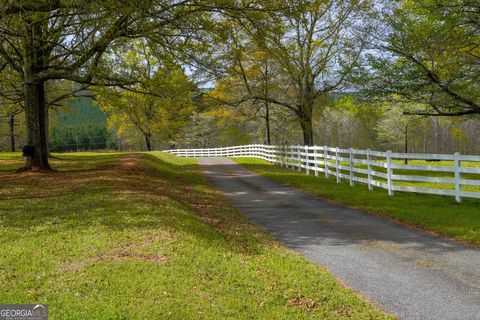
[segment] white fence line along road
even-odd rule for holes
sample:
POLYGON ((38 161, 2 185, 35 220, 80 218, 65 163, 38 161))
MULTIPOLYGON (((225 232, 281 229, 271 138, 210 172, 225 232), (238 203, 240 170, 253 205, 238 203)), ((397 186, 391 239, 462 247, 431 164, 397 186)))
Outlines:
POLYGON ((332 148, 327 146, 273 146, 256 144, 218 148, 196 149, 183 149, 163 150, 171 154, 183 157, 252 157, 261 159, 300 171, 305 170, 306 174, 314 173, 316 177, 322 172, 326 178, 334 176, 339 184, 342 179, 349 181, 351 187, 355 186, 356 182, 367 184, 370 191, 375 187, 386 189, 389 195, 393 196, 395 191, 454 196, 457 202, 461 202, 461 198, 480 198, 480 188, 473 188, 480 186, 480 155, 443 154, 400 153, 373 151, 369 149, 364 150, 332 148), (452 165, 433 165, 401 164, 398 160, 412 160, 441 161, 449 161, 452 165), (411 186, 412 181, 414 184, 427 183, 426 187, 411 186), (466 162, 473 162, 475 166, 461 166, 466 162), (424 174, 433 172, 440 176, 429 176, 424 174), (463 190, 462 186, 469 186, 470 191, 463 190), (436 183, 437 188, 429 186, 436 183))

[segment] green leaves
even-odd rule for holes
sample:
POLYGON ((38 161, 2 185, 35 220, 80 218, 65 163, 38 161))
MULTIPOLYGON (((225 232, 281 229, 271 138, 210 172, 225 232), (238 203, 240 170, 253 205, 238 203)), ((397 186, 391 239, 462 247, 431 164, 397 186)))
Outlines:
POLYGON ((133 50, 126 53, 124 59, 127 66, 132 66, 133 70, 138 77, 138 84, 121 89, 111 89, 99 88, 99 93, 98 99, 103 110, 108 113, 108 124, 118 137, 126 140, 132 145, 141 144, 143 139, 148 141, 152 138, 166 145, 176 140, 181 128, 187 124, 188 118, 194 109, 192 100, 193 88, 192 84, 180 66, 168 60, 160 61, 151 58, 149 50, 145 47, 141 50, 137 50, 139 46, 134 46, 133 50))
POLYGON ((381 49, 391 55, 386 57, 384 53, 377 52, 371 58, 372 66, 375 71, 369 90, 378 96, 396 94, 406 101, 428 105, 430 109, 424 114, 457 115, 464 115, 480 113, 480 90, 477 85, 480 79, 480 25, 478 21, 480 6, 468 0, 460 0, 455 2, 440 0, 405 1, 398 8, 384 15, 387 33, 381 49))

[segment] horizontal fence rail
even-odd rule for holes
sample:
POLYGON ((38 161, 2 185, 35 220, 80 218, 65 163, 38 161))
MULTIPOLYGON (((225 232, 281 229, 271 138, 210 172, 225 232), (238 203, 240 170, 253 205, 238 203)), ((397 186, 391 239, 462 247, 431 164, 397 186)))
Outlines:
POLYGON ((367 184, 370 191, 375 187, 386 189, 389 195, 394 195, 394 191, 409 192, 454 196, 457 202, 461 202, 461 198, 480 198, 480 156, 475 155, 447 154, 395 153, 390 151, 382 152, 378 151, 334 148, 326 146, 273 146, 256 144, 218 148, 196 149, 183 149, 165 150, 165 152, 182 157, 253 157, 300 171, 305 170, 306 175, 312 173, 317 176, 321 173, 327 178, 333 176, 339 184, 342 180, 347 180, 353 188, 357 182, 367 184), (419 160, 424 160, 432 165, 418 164, 419 160), (408 161, 417 163, 411 164, 402 163, 408 161), (468 190, 464 190, 463 186, 467 186, 468 190), (468 162, 469 166, 461 165, 468 162))

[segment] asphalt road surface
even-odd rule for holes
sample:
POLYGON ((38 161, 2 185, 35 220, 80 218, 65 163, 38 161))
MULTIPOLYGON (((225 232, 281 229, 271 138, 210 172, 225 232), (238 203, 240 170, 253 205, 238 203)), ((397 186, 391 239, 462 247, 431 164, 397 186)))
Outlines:
POLYGON ((272 234, 288 247, 303 254, 306 258, 325 267, 349 286, 376 303, 385 311, 396 315, 401 319, 480 319, 480 250, 409 228, 356 210, 333 204, 290 187, 283 186, 268 179, 257 175, 225 158, 201 158, 202 169, 216 187, 228 197, 236 208, 272 234))

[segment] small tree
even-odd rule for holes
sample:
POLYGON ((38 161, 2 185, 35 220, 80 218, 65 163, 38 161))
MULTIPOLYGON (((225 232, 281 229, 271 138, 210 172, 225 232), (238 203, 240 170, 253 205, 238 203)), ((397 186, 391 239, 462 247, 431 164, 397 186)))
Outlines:
MULTIPOLYGON (((384 118, 380 122, 377 127, 378 137, 380 141, 389 144, 397 144, 399 149, 405 153, 409 153, 409 139, 416 126, 419 119, 419 116, 408 115, 404 114, 403 110, 399 105, 387 107, 384 118)), ((408 159, 404 159, 405 164, 408 164, 408 159)))

